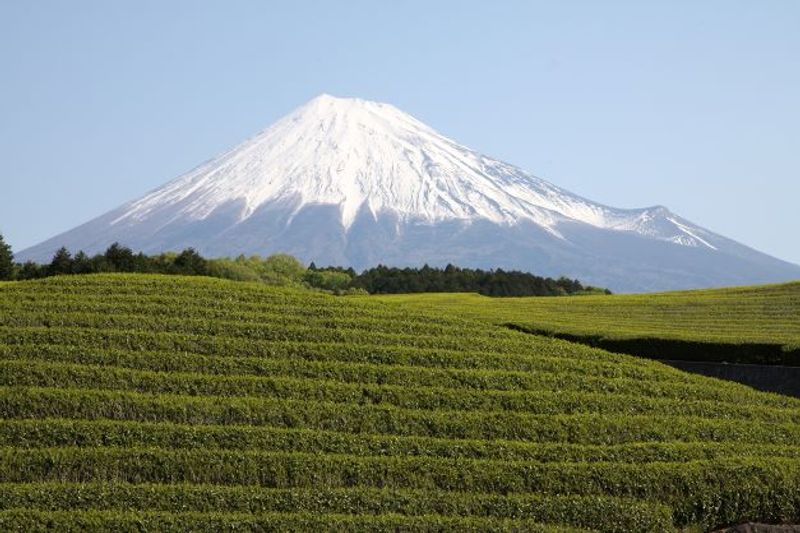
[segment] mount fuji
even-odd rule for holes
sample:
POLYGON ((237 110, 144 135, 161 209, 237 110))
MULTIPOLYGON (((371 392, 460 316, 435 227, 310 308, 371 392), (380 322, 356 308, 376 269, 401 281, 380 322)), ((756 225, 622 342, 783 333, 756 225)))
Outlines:
POLYGON ((46 262, 61 245, 73 251, 100 252, 114 241, 149 253, 193 247, 208 257, 287 252, 305 261, 365 268, 380 263, 394 266, 453 263, 460 266, 519 269, 550 276, 564 275, 619 291, 660 290, 769 282, 800 278, 800 266, 781 261, 705 229, 660 206, 640 209, 616 209, 585 199, 511 165, 480 154, 445 137, 409 115, 388 104, 322 95, 302 106, 246 142, 143 196, 88 222, 17 254, 17 259, 46 262))

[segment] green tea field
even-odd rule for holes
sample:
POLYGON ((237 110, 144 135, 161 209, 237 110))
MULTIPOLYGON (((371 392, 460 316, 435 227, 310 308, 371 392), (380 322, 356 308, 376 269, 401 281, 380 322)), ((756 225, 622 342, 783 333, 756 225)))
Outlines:
MULTIPOLYGON (((701 531, 749 521, 800 523, 800 400, 682 372, 660 363, 509 329, 501 324, 517 321, 561 329, 583 315, 581 331, 612 331, 628 297, 529 299, 516 304, 482 298, 480 307, 460 304, 474 296, 338 297, 308 291, 198 277, 102 274, 0 284, 0 531, 364 531, 701 531), (591 322, 592 305, 609 310, 607 323, 591 322)), ((742 296, 721 292, 717 302, 696 316, 712 315, 692 335, 718 335, 727 339, 797 343, 800 327, 797 317, 774 311, 776 301, 798 302, 798 285, 764 289, 764 304, 752 303, 757 324, 745 313, 727 316, 724 305, 739 310, 742 296), (725 319, 746 324, 731 335, 725 319)), ((651 318, 681 336, 670 299, 655 296, 651 318)), ((643 320, 634 334, 656 327, 643 320)))
POLYGON ((649 350, 666 352, 666 356, 689 359, 724 359, 730 362, 753 362, 776 363, 800 366, 800 282, 786 284, 648 294, 618 295, 591 295, 567 298, 492 298, 471 294, 416 294, 380 296, 379 300, 403 304, 425 312, 440 313, 502 325, 511 325, 527 331, 573 337, 611 346, 618 345, 626 352, 647 355, 649 350))

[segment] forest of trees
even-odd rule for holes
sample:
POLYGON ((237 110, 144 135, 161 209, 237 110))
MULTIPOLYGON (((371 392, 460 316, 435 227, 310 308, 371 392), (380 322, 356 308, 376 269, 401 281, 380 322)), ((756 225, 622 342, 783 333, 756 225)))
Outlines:
POLYGON ((500 269, 488 270, 461 268, 451 265, 441 268, 431 267, 427 265, 420 268, 397 268, 380 265, 353 277, 352 285, 374 294, 433 292, 475 292, 489 296, 550 296, 587 293, 592 292, 609 292, 582 284, 577 280, 564 277, 556 279, 519 271, 507 271, 500 269))
POLYGON ((20 264, 14 262, 12 250, 0 234, 0 280, 27 280, 51 276, 115 272, 132 272, 183 275, 202 275, 241 281, 258 281, 270 284, 304 286, 341 294, 366 293, 377 294, 435 292, 475 292, 490 296, 550 296, 609 291, 583 285, 579 281, 566 278, 553 279, 518 271, 468 269, 449 265, 444 268, 425 266, 418 268, 396 268, 380 265, 357 274, 352 268, 332 267, 319 268, 313 263, 307 267, 291 255, 277 254, 264 258, 258 256, 206 259, 191 247, 179 253, 169 252, 151 256, 114 243, 103 253, 90 256, 81 251, 73 254, 65 248, 59 249, 48 264, 40 264, 30 261, 20 264))
MULTIPOLYGON (((114 243, 104 253, 90 256, 81 251, 73 255, 65 248, 58 249, 49 264, 40 264, 30 261, 20 264, 12 264, 11 272, 6 274, 5 279, 28 280, 58 275, 112 272, 135 272, 192 275, 209 275, 209 262, 191 248, 179 253, 168 253, 152 256, 134 252, 129 248, 114 243)), ((0 250, 0 256, 4 255, 0 250)))

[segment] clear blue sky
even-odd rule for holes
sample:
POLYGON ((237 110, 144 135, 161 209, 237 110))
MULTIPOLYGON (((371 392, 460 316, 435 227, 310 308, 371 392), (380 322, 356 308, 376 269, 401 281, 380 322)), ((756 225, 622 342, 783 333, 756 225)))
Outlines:
POLYGON ((795 0, 490 2, 368 1, 305 2, 227 1, 55 1, 1 0, 0 9, 0 230, 17 251, 94 217, 161 184, 243 140, 320 92, 391 102, 465 145, 519 166, 586 197, 622 208, 663 204, 692 221, 778 257, 800 263, 800 2, 795 0))

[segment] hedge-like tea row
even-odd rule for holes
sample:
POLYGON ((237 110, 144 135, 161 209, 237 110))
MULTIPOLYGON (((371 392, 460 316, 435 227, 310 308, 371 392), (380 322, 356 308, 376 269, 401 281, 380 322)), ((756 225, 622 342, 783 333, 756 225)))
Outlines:
POLYGON ((742 394, 742 387, 712 387, 682 381, 662 380, 613 376, 608 377, 588 375, 551 368, 540 370, 535 373, 514 371, 448 368, 443 369, 409 365, 394 365, 326 360, 318 361, 295 358, 246 357, 216 357, 199 354, 178 354, 166 352, 148 352, 116 349, 94 350, 58 345, 0 345, 0 359, 88 364, 164 372, 198 373, 216 375, 221 382, 229 375, 239 379, 251 376, 273 376, 336 380, 341 382, 422 387, 440 387, 457 390, 470 389, 500 391, 574 391, 616 393, 661 398, 682 398, 696 400, 712 400, 731 403, 763 406, 767 403, 781 408, 800 404, 779 396, 772 397, 765 402, 760 394, 742 394))
POLYGON ((558 523, 589 527, 600 525, 602 530, 624 532, 641 530, 666 531, 672 528, 671 510, 666 506, 632 499, 600 496, 555 496, 524 494, 497 495, 488 493, 356 488, 336 489, 317 487, 310 489, 266 489, 252 486, 186 485, 107 483, 43 483, 39 484, 0 484, 0 509, 33 508, 47 511, 125 509, 133 511, 208 512, 225 509, 229 512, 261 514, 268 513, 379 514, 456 516, 471 516, 494 519, 501 523, 505 519, 558 523))
POLYGON ((84 348, 52 344, 0 344, 0 358, 116 366, 133 369, 169 372, 192 372, 223 375, 288 376, 334 379, 344 382, 417 385, 488 390, 538 390, 554 388, 561 390, 577 389, 589 391, 596 390, 621 391, 629 388, 637 393, 664 396, 686 394, 696 397, 712 394, 714 399, 724 399, 723 394, 741 401, 741 390, 721 387, 710 388, 680 380, 668 381, 647 376, 627 377, 620 369, 598 368, 595 375, 574 372, 568 367, 564 369, 556 362, 549 364, 545 359, 535 373, 516 370, 427 366, 408 364, 354 362, 347 357, 337 361, 333 352, 331 358, 273 357, 269 354, 259 357, 244 356, 224 357, 203 354, 137 350, 84 348))
POLYGON ((538 415, 507 412, 409 410, 390 406, 253 398, 203 397, 80 389, 1 387, 0 392, 0 410, 9 418, 65 418, 146 421, 158 420, 189 424, 237 424, 361 433, 440 437, 463 439, 501 439, 537 442, 559 442, 593 444, 625 443, 658 440, 698 440, 795 444, 800 441, 800 425, 743 420, 712 419, 670 415, 624 415, 578 414, 538 415))
MULTIPOLYGON (((232 357, 258 357, 298 359, 313 361, 331 361, 452 368, 500 370, 587 374, 611 377, 626 377, 657 382, 653 387, 664 386, 676 382, 695 384, 712 391, 733 391, 733 396, 743 398, 753 397, 763 404, 785 405, 796 409, 800 404, 799 400, 782 396, 758 394, 751 389, 727 382, 712 380, 685 373, 660 365, 627 357, 620 358, 607 354, 606 360, 587 360, 582 357, 586 349, 558 341, 542 354, 537 347, 537 355, 519 354, 499 354, 477 351, 458 351, 400 346, 377 346, 358 344, 287 341, 252 341, 241 339, 184 334, 66 328, 0 328, 0 345, 14 346, 19 344, 85 346, 101 349, 124 349, 138 351, 166 351, 232 357), (575 358, 569 359, 570 349, 575 349, 575 358)), ((603 352, 588 350, 593 359, 604 358, 603 352)))
POLYGON ((674 462, 736 457, 782 457, 800 459, 800 445, 781 445, 744 442, 672 441, 656 441, 619 444, 602 444, 535 443, 501 440, 458 439, 370 434, 355 434, 331 431, 250 426, 246 425, 188 425, 163 422, 98 421, 62 419, 0 420, 0 446, 26 448, 49 447, 154 447, 172 449, 223 449, 286 452, 312 452, 368 456, 421 456, 543 462, 617 462, 621 463, 674 462))
POLYGON ((136 293, 127 295, 115 293, 111 299, 108 294, 66 293, 55 290, 47 294, 36 292, 18 295, 12 300, 0 302, 0 312, 96 312, 130 314, 155 314, 172 313, 177 309, 183 310, 188 316, 218 319, 223 318, 235 319, 242 318, 267 318, 279 314, 293 316, 305 314, 315 319, 358 318, 375 321, 401 320, 413 323, 433 322, 439 324, 463 324, 464 320, 444 315, 429 315, 395 306, 384 305, 378 314, 374 305, 361 305, 351 298, 346 303, 304 298, 248 301, 237 298, 234 306, 229 299, 221 301, 217 292, 204 297, 202 292, 193 294, 191 299, 171 293, 157 295, 136 293))
POLYGON ((310 454, 278 454, 259 452, 141 449, 57 448, 55 449, 0 450, 0 474, 8 482, 76 482, 99 481, 137 483, 176 483, 250 485, 273 488, 366 487, 387 487, 497 493, 502 494, 534 491, 542 494, 606 495, 646 499, 663 502, 673 507, 673 517, 680 525, 700 520, 709 523, 729 523, 745 516, 757 516, 775 520, 800 520, 797 493, 800 488, 800 461, 784 459, 728 459, 679 463, 651 463, 631 465, 615 463, 537 463, 394 457, 369 457, 310 454))
MULTIPOLYGON (((351 360, 380 362, 411 360, 424 364, 425 356, 431 356, 427 366, 469 367, 522 370, 535 370, 541 363, 540 358, 557 359, 557 363, 580 369, 580 360, 589 359, 600 368, 619 363, 626 365, 625 371, 634 372, 637 367, 641 373, 669 374, 665 367, 624 356, 615 355, 562 341, 550 339, 544 346, 533 346, 524 342, 518 351, 485 349, 472 346, 454 349, 449 341, 438 347, 434 337, 429 346, 383 343, 371 344, 369 335, 359 336, 356 330, 347 334, 357 338, 358 342, 339 341, 320 339, 271 340, 260 338, 203 335, 190 333, 156 332, 135 329, 121 330, 97 328, 62 327, 52 328, 47 326, 21 327, 0 326, 0 344, 59 344, 144 350, 160 350, 209 354, 224 356, 242 356, 327 357, 347 358, 351 360)), ((675 371, 673 376, 693 380, 692 376, 675 371)), ((486 339, 484 344, 491 345, 491 339, 486 339)), ((464 344, 463 336, 459 343, 464 344)), ((407 335, 403 338, 414 339, 407 335)))
POLYGON ((115 511, 44 511, 25 509, 15 509, 0 512, 0 529, 7 531, 32 532, 53 530, 82 532, 87 531, 143 531, 182 532, 186 531, 215 533, 220 531, 287 532, 324 531, 337 532, 386 531, 471 531, 516 532, 520 531, 566 533, 578 533, 588 531, 572 527, 543 524, 522 520, 504 520, 462 517, 382 515, 342 515, 307 513, 273 513, 252 515, 243 513, 143 512, 115 511))
POLYGON ((339 383, 335 381, 304 378, 224 377, 203 374, 152 372, 94 366, 56 363, 37 363, 21 360, 0 360, 0 386, 72 387, 188 395, 239 397, 262 397, 280 399, 359 404, 390 405, 405 409, 463 411, 507 411, 536 414, 609 413, 642 414, 668 412, 672 414, 713 418, 724 417, 800 424, 800 411, 684 399, 647 398, 609 392, 593 392, 476 391, 428 387, 339 383))
MULTIPOLYGON (((298 337, 304 334, 313 338, 323 329, 336 329, 345 331, 366 329, 375 333, 382 333, 392 336, 406 334, 444 339, 465 326, 463 322, 439 323, 419 317, 410 320, 405 319, 356 316, 347 318, 341 314, 324 318, 275 312, 221 317, 185 313, 183 309, 177 306, 169 309, 155 308, 150 314, 144 309, 132 314, 121 311, 86 312, 56 310, 44 312, 40 310, 11 308, 0 316, 0 325, 23 327, 45 325, 51 327, 60 326, 71 327, 105 327, 119 329, 145 328, 152 331, 188 332, 206 334, 210 333, 253 338, 253 330, 271 340, 281 330, 298 337), (163 317, 177 315, 181 317, 169 320, 163 317)), ((484 326, 471 329, 482 338, 509 340, 506 332, 500 329, 484 326)))
POLYGON ((481 349, 504 353, 513 352, 525 346, 524 339, 515 339, 511 343, 508 336, 486 337, 478 336, 468 340, 461 336, 447 336, 422 332, 388 332, 354 328, 328 328, 296 323, 292 324, 253 323, 199 319, 105 315, 101 314, 89 314, 81 316, 65 316, 55 313, 47 317, 29 316, 10 317, 0 321, 0 325, 8 327, 65 327, 111 329, 141 329, 145 331, 252 339, 270 341, 310 341, 409 346, 457 350, 464 349, 481 349))

